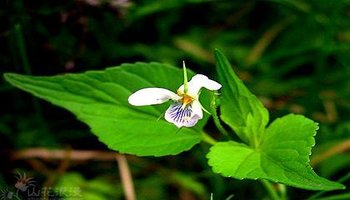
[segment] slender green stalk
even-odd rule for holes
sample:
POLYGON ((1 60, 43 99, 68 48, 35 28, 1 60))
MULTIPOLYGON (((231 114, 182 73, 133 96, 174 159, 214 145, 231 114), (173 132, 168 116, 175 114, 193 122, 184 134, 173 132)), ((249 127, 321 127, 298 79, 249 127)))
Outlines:
POLYGON ((217 114, 216 97, 216 95, 214 94, 210 104, 211 110, 211 114, 213 118, 214 122, 214 123, 220 132, 225 135, 228 136, 228 133, 221 124, 219 118, 219 116, 217 114))
POLYGON ((265 180, 261 179, 263 180, 260 180, 261 182, 264 186, 268 192, 272 200, 281 200, 281 199, 278 195, 276 190, 274 189, 272 185, 269 181, 265 180))
MULTIPOLYGON (((14 27, 14 32, 16 44, 18 49, 20 58, 24 72, 29 75, 33 74, 32 73, 30 65, 27 54, 26 48, 25 41, 22 29, 20 24, 16 24, 14 27)), ((37 120, 45 126, 45 121, 42 113, 42 109, 40 104, 38 100, 35 98, 33 98, 32 101, 34 109, 35 109, 36 115, 37 120)))
POLYGON ((185 65, 185 61, 183 61, 183 67, 184 81, 184 94, 187 94, 188 90, 188 81, 187 70, 185 65))
POLYGON ((281 200, 285 200, 289 199, 287 197, 287 190, 286 185, 282 184, 278 184, 278 189, 281 199, 281 200))
POLYGON ((28 58, 27 56, 25 43, 23 34, 22 29, 20 24, 16 24, 14 28, 14 31, 17 45, 20 57, 21 62, 22 60, 22 65, 24 70, 26 74, 31 74, 31 70, 28 58))
MULTIPOLYGON (((319 199, 317 198, 325 194, 327 191, 321 191, 317 193, 308 198, 307 200, 312 200, 319 199)), ((347 173, 346 175, 342 177, 336 182, 341 183, 342 183, 350 179, 350 173, 347 173)))
POLYGON ((328 196, 321 198, 316 199, 318 200, 349 200, 350 198, 350 193, 346 193, 342 194, 338 194, 330 196, 328 196))
POLYGON ((217 141, 209 135, 207 133, 203 132, 202 133, 202 141, 212 145, 216 144, 217 141))

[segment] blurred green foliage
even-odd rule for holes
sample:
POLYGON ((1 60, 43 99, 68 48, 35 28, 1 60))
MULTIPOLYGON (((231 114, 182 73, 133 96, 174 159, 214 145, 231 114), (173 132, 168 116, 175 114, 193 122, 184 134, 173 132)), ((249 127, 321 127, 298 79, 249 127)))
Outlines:
MULTIPOLYGON (((350 0, 299 0, 233 1, 167 0, 161 1, 151 0, 139 1, 117 0, 67 0, 63 1, 5 0, 0 2, 0 17, 2 24, 0 28, 0 72, 15 72, 24 74, 49 75, 103 68, 127 62, 142 61, 158 61, 180 66, 183 59, 189 68, 213 77, 215 72, 212 53, 214 48, 221 49, 238 70, 240 76, 269 109, 272 119, 290 112, 303 114, 320 123, 320 129, 316 138, 317 144, 311 160, 320 175, 336 180, 348 173, 350 165, 349 159, 350 109, 350 0)), ((69 113, 14 89, 1 79, 0 94, 2 99, 0 120, 1 162, 0 189, 14 186, 14 170, 23 170, 38 178, 36 185, 43 186, 49 177, 41 170, 43 166, 53 173, 58 170, 59 162, 41 160, 10 160, 12 153, 20 149, 37 147, 106 150, 88 130, 69 113)), ((218 175, 212 174, 203 156, 209 147, 203 145, 177 157, 131 159, 130 163, 139 199, 209 199, 208 194, 213 193, 214 199, 223 199, 233 194, 235 199, 261 199, 267 195, 259 183, 223 178, 218 175), (172 175, 179 171, 182 175, 172 175), (194 177, 193 181, 186 180, 194 177)), ((118 197, 119 180, 115 162, 72 162, 64 175, 85 182, 87 188, 92 180, 100 180, 107 176, 114 176, 115 180, 105 182, 107 191, 87 190, 106 199, 111 196, 118 197)), ((314 193, 287 187, 287 193, 290 199, 304 199, 314 193)), ((210 124, 207 129, 218 137, 217 131, 210 124)), ((59 184, 60 180, 55 179, 51 185, 59 184)))

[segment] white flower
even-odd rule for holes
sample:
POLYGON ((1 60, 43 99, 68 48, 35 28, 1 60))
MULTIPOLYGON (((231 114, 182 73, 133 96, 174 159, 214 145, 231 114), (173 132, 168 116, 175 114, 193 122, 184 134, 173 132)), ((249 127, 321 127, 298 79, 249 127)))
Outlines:
POLYGON ((201 88, 203 87, 209 90, 218 90, 221 88, 221 84, 217 83, 216 81, 210 80, 207 76, 200 74, 195 75, 187 84, 187 75, 184 66, 184 72, 185 79, 184 84, 179 87, 176 94, 169 90, 162 88, 145 88, 137 91, 130 96, 129 96, 128 100, 131 105, 138 106, 143 106, 150 105, 161 104, 169 100, 173 100, 175 102, 165 111, 165 119, 169 122, 175 124, 179 128, 183 126, 186 127, 193 127, 198 121, 198 120, 203 118, 203 114, 202 107, 199 101, 199 96, 201 88))

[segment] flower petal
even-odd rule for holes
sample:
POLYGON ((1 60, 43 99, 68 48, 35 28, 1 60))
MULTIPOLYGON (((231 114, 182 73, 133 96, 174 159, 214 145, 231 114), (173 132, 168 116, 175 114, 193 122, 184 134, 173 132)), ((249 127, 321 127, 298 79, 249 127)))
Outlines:
POLYGON ((152 105, 159 104, 163 103, 171 99, 177 101, 180 97, 174 93, 169 90, 162 88, 145 88, 140 90, 139 90, 129 96, 128 101, 131 105, 138 106, 152 105))
POLYGON ((203 113, 201 109, 201 107, 198 101, 194 101, 193 103, 185 106, 180 102, 177 102, 171 105, 167 110, 165 114, 165 119, 169 122, 174 124, 179 128, 183 127, 181 126, 188 127, 193 127, 197 123, 199 119, 202 119, 203 115, 203 113))
POLYGON ((203 115, 202 106, 198 100, 196 100, 192 102, 193 116, 196 115, 200 118, 198 119, 202 119, 203 117, 203 115))
MULTIPOLYGON (((188 83, 188 94, 193 97, 196 97, 198 94, 200 89, 203 87, 209 90, 218 90, 223 86, 217 82, 210 79, 206 76, 201 74, 196 74, 188 83)), ((184 88, 183 84, 178 90, 180 90, 182 93, 184 89, 184 88)))

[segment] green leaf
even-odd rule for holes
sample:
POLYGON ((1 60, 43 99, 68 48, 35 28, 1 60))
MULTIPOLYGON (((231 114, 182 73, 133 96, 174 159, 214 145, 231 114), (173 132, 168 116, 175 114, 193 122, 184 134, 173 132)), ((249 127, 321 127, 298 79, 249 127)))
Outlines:
MULTIPOLYGON (((183 82, 182 70, 168 65, 153 63, 148 64, 144 63, 137 63, 135 64, 125 64, 119 67, 115 67, 109 68, 103 71, 90 71, 79 74, 69 74, 50 77, 37 77, 8 73, 4 76, 11 84, 36 96, 68 110, 75 114, 79 119, 87 124, 98 138, 102 142, 112 149, 124 153, 136 154, 142 156, 151 155, 156 156, 173 155, 189 149, 201 140, 201 130, 209 117, 205 116, 194 128, 187 128, 177 129, 176 126, 167 122, 162 118, 158 120, 163 114, 170 104, 152 106, 136 107, 129 105, 127 100, 129 95, 141 88, 152 87, 160 87, 175 91, 183 82)), ((203 94, 201 99, 205 106, 209 107, 209 102, 203 94)), ((189 73, 190 77, 194 73, 189 73)))
POLYGON ((315 145, 314 136, 318 127, 316 123, 300 115, 291 114, 275 120, 266 130, 266 132, 261 139, 262 141, 259 148, 254 148, 241 143, 231 141, 227 142, 219 142, 213 146, 207 156, 210 165, 214 171, 228 177, 232 177, 240 179, 248 178, 249 179, 256 179, 261 178, 301 188, 312 190, 331 190, 344 188, 344 186, 338 183, 330 181, 319 176, 314 172, 309 164, 309 155, 311 155, 311 148, 315 145))
POLYGON ((232 128, 243 141, 253 146, 259 146, 260 138, 263 134, 269 119, 268 111, 258 99, 258 98, 251 93, 233 71, 229 62, 225 56, 219 51, 215 49, 215 55, 218 77, 219 75, 219 80, 222 85, 221 94, 221 105, 220 109, 221 113, 221 119, 232 128))

